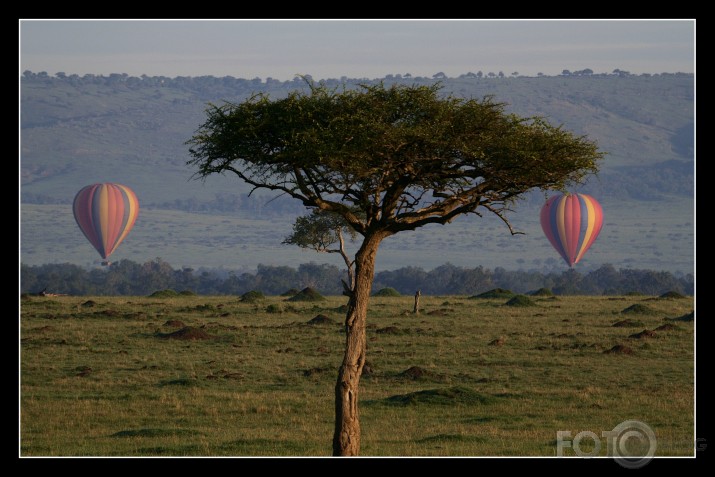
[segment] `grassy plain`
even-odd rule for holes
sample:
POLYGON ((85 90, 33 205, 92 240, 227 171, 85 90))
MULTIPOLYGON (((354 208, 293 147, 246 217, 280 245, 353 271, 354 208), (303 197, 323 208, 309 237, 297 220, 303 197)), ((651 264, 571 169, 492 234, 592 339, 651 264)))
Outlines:
MULTIPOLYGON (((141 264, 159 257, 175 268, 225 268, 229 270, 255 271, 258 264, 295 267, 311 261, 342 266, 342 261, 333 254, 318 254, 280 243, 291 233, 294 217, 262 217, 200 214, 173 210, 143 208, 131 233, 112 256, 112 261, 128 259, 141 264)), ((482 218, 460 217, 447 226, 431 225, 386 239, 381 246, 376 265, 379 270, 394 270, 410 265, 430 270, 448 262, 468 268, 480 267, 563 272, 563 261, 545 238, 539 222, 539 207, 521 209, 511 216, 512 225, 525 235, 511 235, 503 222, 490 213, 482 218)), ((693 273, 694 235, 693 199, 673 198, 666 201, 629 203, 627 207, 610 200, 600 201, 607 212, 600 236, 579 264, 578 270, 584 274, 608 262, 616 267, 693 273)), ((23 264, 73 263, 89 267, 96 266, 102 259, 81 233, 73 217, 71 205, 51 205, 23 204, 21 222, 21 255, 23 264)), ((348 250, 353 254, 357 244, 348 243, 348 250)))
MULTIPOLYGON (((284 297, 271 297, 248 304, 236 297, 181 296, 164 298, 134 297, 22 297, 20 321, 20 456, 319 456, 330 455, 334 413, 333 387, 344 341, 340 309, 345 297, 329 297, 323 302, 287 303, 284 297), (167 335, 182 330, 190 336, 209 335, 209 339, 175 340, 167 335), (335 323, 307 324, 320 313, 335 323)), ((412 297, 373 297, 368 317, 368 373, 361 380, 362 455, 372 456, 556 456, 556 431, 593 431, 599 436, 629 418, 649 424, 657 438, 657 456, 692 456, 694 432, 694 322, 665 320, 692 312, 693 297, 670 299, 640 296, 586 297, 532 297, 534 306, 505 306, 506 299, 472 299, 462 296, 423 296, 421 313, 411 315, 412 297), (628 337, 645 329, 653 330, 666 323, 674 326, 643 340, 628 337), (603 353, 619 343, 633 354, 603 353), (642 313, 623 313, 633 305, 643 305, 642 313), (631 326, 613 327, 614 322, 631 319, 631 326)))

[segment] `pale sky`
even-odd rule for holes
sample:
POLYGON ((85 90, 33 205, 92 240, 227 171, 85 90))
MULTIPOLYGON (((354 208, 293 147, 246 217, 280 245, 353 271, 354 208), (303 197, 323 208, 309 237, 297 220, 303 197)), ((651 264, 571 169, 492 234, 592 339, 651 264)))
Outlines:
POLYGON ((314 79, 337 78, 381 78, 388 74, 407 74, 430 77, 440 71, 452 77, 472 71, 517 73, 533 76, 540 72, 549 75, 588 68, 597 73, 610 72, 617 68, 634 73, 695 72, 695 20, 324 20, 28 20, 20 20, 20 71, 77 74, 95 74, 126 73, 132 76, 233 76, 239 78, 270 77, 281 80, 293 79, 296 74, 311 74, 314 79))

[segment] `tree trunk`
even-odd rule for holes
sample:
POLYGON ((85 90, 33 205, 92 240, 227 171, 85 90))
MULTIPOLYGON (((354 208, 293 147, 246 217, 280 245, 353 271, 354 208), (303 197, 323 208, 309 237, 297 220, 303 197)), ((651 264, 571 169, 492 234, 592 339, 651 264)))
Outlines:
POLYGON ((357 456, 360 450, 360 428, 358 406, 359 383, 366 356, 366 317, 374 273, 375 257, 383 235, 375 234, 366 236, 355 258, 355 277, 346 317, 346 344, 344 358, 339 370, 335 390, 335 428, 333 440, 333 456, 357 456))

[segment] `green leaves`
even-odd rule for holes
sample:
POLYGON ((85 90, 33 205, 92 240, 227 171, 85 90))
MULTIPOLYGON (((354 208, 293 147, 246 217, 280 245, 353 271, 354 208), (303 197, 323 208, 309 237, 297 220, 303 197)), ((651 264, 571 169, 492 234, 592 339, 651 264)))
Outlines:
POLYGON ((293 92, 285 98, 272 100, 265 95, 257 95, 242 103, 210 107, 207 111, 207 120, 189 142, 193 159, 188 163, 196 166, 200 177, 215 173, 232 172, 254 187, 282 191, 302 201, 305 205, 340 214, 357 232, 364 233, 371 228, 393 233, 431 223, 446 223, 457 215, 485 207, 500 216, 508 203, 532 188, 560 189, 598 170, 597 164, 603 155, 591 141, 549 124, 542 118, 523 118, 504 112, 504 105, 488 97, 481 100, 439 96, 439 86, 364 85, 357 89, 336 90, 312 83, 309 93, 293 92), (358 219, 351 211, 355 208, 361 209, 364 219, 358 219), (435 199, 427 203, 425 196, 435 199))

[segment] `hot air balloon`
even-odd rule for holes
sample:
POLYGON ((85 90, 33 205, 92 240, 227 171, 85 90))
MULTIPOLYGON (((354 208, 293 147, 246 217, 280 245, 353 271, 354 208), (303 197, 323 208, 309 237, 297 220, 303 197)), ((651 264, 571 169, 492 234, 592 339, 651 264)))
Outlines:
POLYGON ((588 195, 577 193, 556 196, 548 199, 541 209, 540 217, 542 229, 552 245, 559 253, 570 267, 579 261, 594 242, 600 232, 603 222, 603 213, 600 204, 592 197, 588 195))
POLYGON ((132 228, 138 215, 139 205, 136 195, 131 189, 121 184, 109 183, 99 183, 86 186, 79 191, 75 197, 73 205, 74 216, 78 225, 88 240, 95 248, 104 260, 102 265, 109 265, 107 259, 124 239, 132 228))

